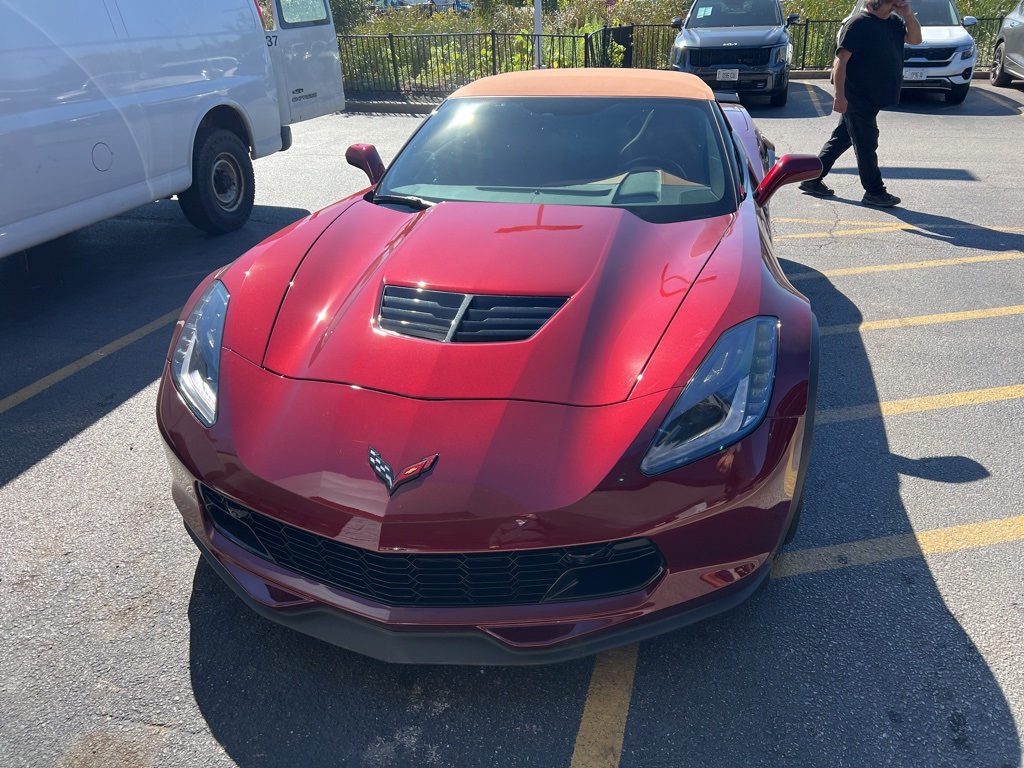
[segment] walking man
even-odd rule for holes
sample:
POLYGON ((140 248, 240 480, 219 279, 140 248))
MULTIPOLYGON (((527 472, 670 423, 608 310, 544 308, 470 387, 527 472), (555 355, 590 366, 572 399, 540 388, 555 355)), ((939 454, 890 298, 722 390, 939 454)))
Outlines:
POLYGON ((842 154, 852 146, 856 155, 860 180, 865 192, 861 204, 878 207, 892 207, 902 201, 887 191, 878 165, 877 152, 879 133, 877 118, 879 110, 898 104, 903 78, 904 44, 916 45, 922 42, 921 26, 911 9, 909 0, 867 0, 862 11, 847 21, 841 30, 833 70, 835 93, 833 111, 840 114, 840 122, 819 154, 824 169, 818 179, 800 183, 800 190, 822 198, 835 194, 822 180, 842 154))

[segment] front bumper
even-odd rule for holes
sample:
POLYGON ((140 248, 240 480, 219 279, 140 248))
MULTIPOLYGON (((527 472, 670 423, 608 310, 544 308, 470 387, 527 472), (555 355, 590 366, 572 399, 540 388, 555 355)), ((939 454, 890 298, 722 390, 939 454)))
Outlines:
MULTIPOLYGON (((451 664, 543 664, 575 658, 675 629, 733 607, 755 591, 766 578, 793 513, 793 496, 802 483, 801 447, 805 418, 774 416, 736 446, 676 471, 650 479, 623 470, 637 465, 637 455, 628 455, 595 491, 562 508, 530 514, 509 510, 511 518, 417 522, 404 510, 391 521, 387 515, 353 514, 328 493, 347 482, 364 497, 385 487, 376 481, 356 487, 339 476, 328 482, 304 472, 297 476, 314 485, 301 493, 281 488, 282 477, 264 479, 270 465, 243 466, 228 439, 214 439, 197 423, 165 375, 157 405, 172 475, 172 493, 190 535, 215 570, 250 607, 273 621, 365 655, 392 662, 451 664), (199 493, 200 483, 217 486, 217 490, 305 532, 382 552, 418 539, 414 552, 514 550, 593 543, 642 537, 654 542, 665 561, 657 578, 628 593, 579 600, 510 605, 431 606, 386 604, 303 575, 247 550, 215 526, 199 493), (480 527, 492 532, 477 545, 454 542, 455 531, 472 537, 480 527)), ((299 399, 353 398, 351 388, 312 382, 290 382, 291 388, 316 388, 317 396, 295 393, 299 399)), ((240 360, 228 360, 226 377, 255 376, 273 383, 280 379, 240 360)), ((438 474, 414 491, 416 501, 426 500, 444 477, 438 474)), ((502 496, 493 494, 479 516, 501 512, 502 496)), ((273 445, 279 436, 260 424, 260 446, 273 445)), ((233 418, 227 409, 211 433, 223 428, 233 418)), ((326 403, 327 411, 353 411, 326 403)), ((529 489, 521 489, 515 498, 529 498, 529 489)), ((458 495, 449 490, 449 512, 458 495)))
POLYGON ((968 87, 972 78, 976 59, 961 60, 957 59, 941 66, 925 66, 912 60, 905 62, 902 89, 909 90, 951 91, 968 87), (912 80, 910 74, 914 72, 912 80))
POLYGON ((288 593, 215 554, 187 524, 186 529, 208 563, 249 608, 265 618, 302 633, 375 659, 392 663, 472 665, 532 665, 556 663, 598 653, 624 644, 641 641, 697 622, 734 607, 749 597, 763 584, 770 574, 770 565, 766 564, 712 602, 688 610, 636 625, 624 625, 611 631, 552 646, 517 646, 504 642, 478 628, 421 628, 392 629, 334 608, 325 603, 311 601, 288 607, 288 593), (284 601, 286 607, 274 607, 273 600, 284 601))
POLYGON ((677 64, 672 67, 678 71, 686 72, 697 76, 713 90, 736 92, 741 94, 774 95, 785 90, 789 81, 787 64, 783 63, 767 66, 724 65, 711 67, 694 67, 677 64), (737 80, 720 80, 720 71, 737 70, 737 80))

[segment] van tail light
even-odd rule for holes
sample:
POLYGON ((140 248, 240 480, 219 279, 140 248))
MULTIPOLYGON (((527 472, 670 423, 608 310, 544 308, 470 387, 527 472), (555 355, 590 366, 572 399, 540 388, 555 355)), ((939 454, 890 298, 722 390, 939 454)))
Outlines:
POLYGON ((254 0, 255 5, 262 25, 265 31, 268 29, 265 18, 263 10, 260 4, 259 0, 254 0))

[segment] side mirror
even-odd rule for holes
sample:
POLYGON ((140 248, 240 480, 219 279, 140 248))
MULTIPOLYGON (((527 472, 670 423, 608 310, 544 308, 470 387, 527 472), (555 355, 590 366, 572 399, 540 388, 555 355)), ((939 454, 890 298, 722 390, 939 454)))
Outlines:
POLYGON ((968 27, 976 25, 978 23, 978 19, 973 16, 964 16, 962 23, 964 27, 968 27))
POLYGON ((794 24, 798 24, 800 20, 800 15, 796 13, 792 13, 787 17, 786 26, 789 26, 794 24))
POLYGON ((681 17, 673 17, 670 22, 671 27, 677 30, 682 30, 683 20, 681 17))
POLYGON ((823 167, 820 158, 814 155, 794 155, 783 155, 767 172, 754 193, 754 200, 758 206, 764 207, 772 196, 781 186, 792 183, 815 179, 820 175, 823 167))
POLYGON ((346 161, 351 165, 364 171, 369 179, 371 185, 375 185, 382 177, 385 171, 385 167, 375 147, 370 144, 354 144, 347 149, 345 155, 346 161))

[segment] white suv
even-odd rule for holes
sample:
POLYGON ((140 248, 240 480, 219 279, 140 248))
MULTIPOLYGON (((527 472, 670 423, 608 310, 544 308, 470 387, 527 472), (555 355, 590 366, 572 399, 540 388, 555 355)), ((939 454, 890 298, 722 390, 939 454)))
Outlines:
MULTIPOLYGON (((977 24, 977 19, 971 15, 961 18, 953 0, 911 0, 914 13, 922 27, 922 44, 914 46, 906 45, 904 53, 903 89, 942 91, 948 104, 960 104, 966 99, 977 58, 977 48, 973 38, 966 28, 977 24)), ((863 9, 862 3, 858 2, 849 16, 844 19, 844 24, 863 9)))
POLYGON ((966 99, 977 58, 977 46, 966 28, 977 24, 976 17, 970 16, 961 18, 952 0, 912 0, 912 6, 922 28, 922 44, 915 46, 905 45, 903 88, 942 91, 948 104, 960 104, 966 99))

